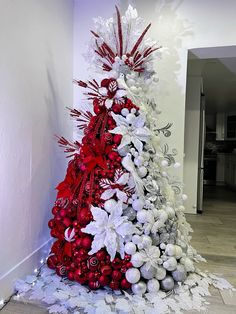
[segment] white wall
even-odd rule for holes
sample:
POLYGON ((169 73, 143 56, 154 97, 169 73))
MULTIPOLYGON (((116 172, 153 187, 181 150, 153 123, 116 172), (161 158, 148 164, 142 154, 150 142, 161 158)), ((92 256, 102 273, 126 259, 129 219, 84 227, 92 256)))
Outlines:
POLYGON ((49 231, 47 226, 55 196, 54 186, 64 178, 66 161, 63 153, 57 147, 54 134, 72 137, 71 123, 68 123, 68 116, 64 106, 72 106, 72 88, 73 0, 0 0, 0 141, 0 299, 9 295, 15 279, 31 272, 37 266, 41 256, 45 255, 43 246, 49 239, 49 231))
MULTIPOLYGON (((140 0, 121 0, 120 5, 123 10, 127 8, 128 2, 136 7, 140 15, 145 18, 147 22, 152 21, 152 27, 149 34, 159 42, 164 48, 162 59, 156 61, 156 67, 159 74, 160 82, 156 96, 159 106, 162 111, 162 126, 167 122, 173 122, 172 136, 168 141, 171 147, 176 147, 179 153, 178 160, 183 163, 184 143, 185 101, 186 95, 186 77, 188 49, 203 47, 211 47, 236 45, 236 21, 235 17, 236 7, 236 0, 219 1, 211 0, 150 0, 146 1, 140 0)), ((84 45, 89 39, 89 31, 92 25, 92 18, 99 15, 105 17, 109 17, 114 12, 113 5, 115 1, 106 0, 100 1, 95 4, 93 0, 75 0, 76 5, 75 16, 78 22, 75 22, 75 42, 74 55, 76 58, 74 73, 83 77, 87 77, 84 61, 80 53, 84 45), (81 20, 83 27, 79 30, 77 23, 81 20)), ((179 171, 180 178, 183 178, 183 166, 179 171)), ((75 94, 75 100, 79 99, 80 94, 75 94)), ((192 183, 187 181, 186 186, 192 183)))
POLYGON ((197 207, 197 199, 198 177, 198 170, 199 148, 199 141, 200 111, 201 97, 202 85, 202 78, 198 76, 194 77, 188 76, 186 91, 186 98, 185 131, 184 147, 185 147, 184 171, 184 175, 185 183, 184 190, 188 197, 186 203, 186 207, 189 213, 196 213, 197 207))

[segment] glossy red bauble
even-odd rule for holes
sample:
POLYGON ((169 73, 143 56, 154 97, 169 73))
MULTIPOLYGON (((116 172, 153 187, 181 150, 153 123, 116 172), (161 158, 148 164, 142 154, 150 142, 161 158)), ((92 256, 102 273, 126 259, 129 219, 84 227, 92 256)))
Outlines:
POLYGON ((116 270, 115 269, 112 273, 112 279, 115 281, 119 281, 121 279, 122 275, 122 273, 120 271, 116 270))
POLYGON ((74 272, 70 271, 67 273, 67 278, 72 281, 74 280, 74 272))
POLYGON ((120 269, 122 266, 122 262, 120 258, 115 258, 112 262, 111 264, 114 269, 120 269))
POLYGON ((116 144, 120 144, 122 137, 123 136, 119 134, 115 134, 113 138, 113 142, 116 144))
POLYGON ((94 257, 90 257, 87 262, 87 267, 91 270, 97 270, 99 266, 99 262, 96 256, 92 256, 94 257))
POLYGON ((59 213, 61 217, 65 217, 67 213, 65 209, 61 209, 59 213))
POLYGON ((88 275, 88 281, 96 281, 96 277, 95 272, 89 272, 88 275))
POLYGON ((55 269, 58 262, 58 260, 56 256, 57 255, 50 255, 47 259, 47 264, 50 269, 55 269))
POLYGON ((67 228, 72 224, 71 220, 67 217, 63 218, 63 221, 62 221, 66 228, 67 228))
POLYGON ((100 288, 100 283, 97 281, 90 281, 88 284, 88 285, 91 290, 95 290, 99 288, 100 288))
POLYGON ((119 282, 112 280, 109 285, 110 288, 114 290, 118 290, 119 288, 119 282))
POLYGON ((102 286, 106 286, 110 283, 111 279, 107 276, 103 275, 101 275, 98 280, 101 285, 102 286))
POLYGON ((55 223, 54 219, 51 219, 50 221, 49 219, 48 226, 51 230, 55 225, 55 223))
POLYGON ((81 246, 85 249, 90 250, 92 242, 92 239, 88 236, 87 236, 81 239, 81 246))
POLYGON ((112 267, 108 265, 105 265, 101 267, 101 273, 104 275, 110 275, 112 272, 112 267))
POLYGON ((91 219, 90 216, 90 211, 86 208, 81 208, 79 212, 78 219, 78 221, 81 226, 85 226, 89 223, 91 219))
POLYGON ((102 261, 106 259, 107 253, 103 250, 101 250, 97 252, 96 255, 99 261, 102 261))
POLYGON ((82 248, 80 249, 79 249, 78 253, 78 257, 82 260, 86 260, 88 256, 88 254, 86 250, 82 248))
POLYGON ((131 284, 125 279, 127 278, 123 278, 121 281, 121 285, 120 283, 121 287, 121 289, 124 289, 125 290, 130 288, 131 286, 131 284))

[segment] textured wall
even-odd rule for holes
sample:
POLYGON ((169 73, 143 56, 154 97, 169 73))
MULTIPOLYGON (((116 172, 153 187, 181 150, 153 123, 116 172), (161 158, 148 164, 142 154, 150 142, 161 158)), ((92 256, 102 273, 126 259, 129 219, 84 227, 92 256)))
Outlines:
POLYGON ((43 252, 40 248, 49 238, 49 232, 47 224, 55 196, 54 188, 57 182, 63 178, 66 161, 63 154, 57 147, 54 136, 56 134, 72 137, 72 130, 65 107, 72 104, 72 71, 73 19, 73 1, 67 0, 25 0, 21 1, 13 0, 0 0, 0 36, 1 40, 0 59, 0 201, 0 299, 6 296, 12 288, 14 279, 32 271, 36 267, 43 252))

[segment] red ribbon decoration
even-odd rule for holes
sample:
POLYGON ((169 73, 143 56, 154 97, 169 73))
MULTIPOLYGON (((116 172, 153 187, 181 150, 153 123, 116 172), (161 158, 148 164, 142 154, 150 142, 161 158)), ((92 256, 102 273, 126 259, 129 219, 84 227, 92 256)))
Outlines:
POLYGON ((94 129, 93 136, 91 143, 85 144, 82 147, 83 152, 85 155, 83 162, 86 166, 86 170, 79 178, 75 191, 74 195, 79 188, 78 202, 77 219, 79 215, 79 206, 80 206, 88 177, 89 177, 90 188, 88 202, 88 206, 91 206, 93 188, 94 184, 94 171, 97 166, 105 170, 109 169, 108 168, 106 160, 104 156, 108 152, 112 151, 112 146, 105 147, 105 141, 103 141, 103 135, 105 131, 108 116, 108 112, 106 111, 101 113, 98 117, 97 122, 94 129), (96 137, 99 131, 100 127, 100 136, 98 140, 96 137))

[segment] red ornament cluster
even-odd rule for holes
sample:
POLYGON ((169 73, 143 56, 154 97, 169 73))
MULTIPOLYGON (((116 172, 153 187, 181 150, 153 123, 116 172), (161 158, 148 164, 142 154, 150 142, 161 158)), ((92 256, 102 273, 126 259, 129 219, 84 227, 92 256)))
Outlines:
MULTIPOLYGON (((51 253, 47 260, 48 267, 55 270, 59 276, 66 276, 69 280, 73 280, 86 285, 91 289, 98 289, 99 287, 108 286, 113 289, 126 289, 130 288, 130 284, 125 278, 125 273, 132 265, 128 254, 122 260, 118 253, 112 262, 105 248, 92 255, 87 254, 91 249, 93 237, 80 231, 94 219, 90 210, 91 205, 96 206, 103 206, 104 202, 100 197, 104 190, 99 183, 101 179, 106 178, 113 179, 116 170, 122 168, 121 159, 117 151, 117 147, 121 141, 122 135, 112 135, 109 131, 116 127, 115 122, 111 115, 111 112, 120 113, 123 108, 130 110, 133 108, 138 109, 129 99, 125 98, 118 104, 115 100, 110 110, 105 107, 105 102, 100 100, 97 94, 92 96, 95 115, 80 112, 75 109, 71 110, 71 116, 75 117, 84 128, 84 136, 81 144, 76 142, 72 144, 63 138, 59 138, 59 143, 64 147, 66 152, 72 153, 73 158, 69 161, 65 179, 57 187, 58 192, 55 204, 52 210, 53 218, 49 221, 48 225, 51 230, 51 236, 57 239, 54 243, 51 249, 51 253), (65 235, 66 229, 71 236, 73 230, 73 236, 70 241, 66 240, 65 235)), ((101 81, 101 87, 109 87, 110 82, 117 82, 113 79, 109 79, 101 81)), ((88 84, 80 81, 79 86, 88 87, 88 84)), ((95 80, 91 83, 98 87, 100 87, 95 80)), ((113 84, 117 90, 119 85, 113 84)), ((113 95, 117 91, 114 88, 113 95)))

